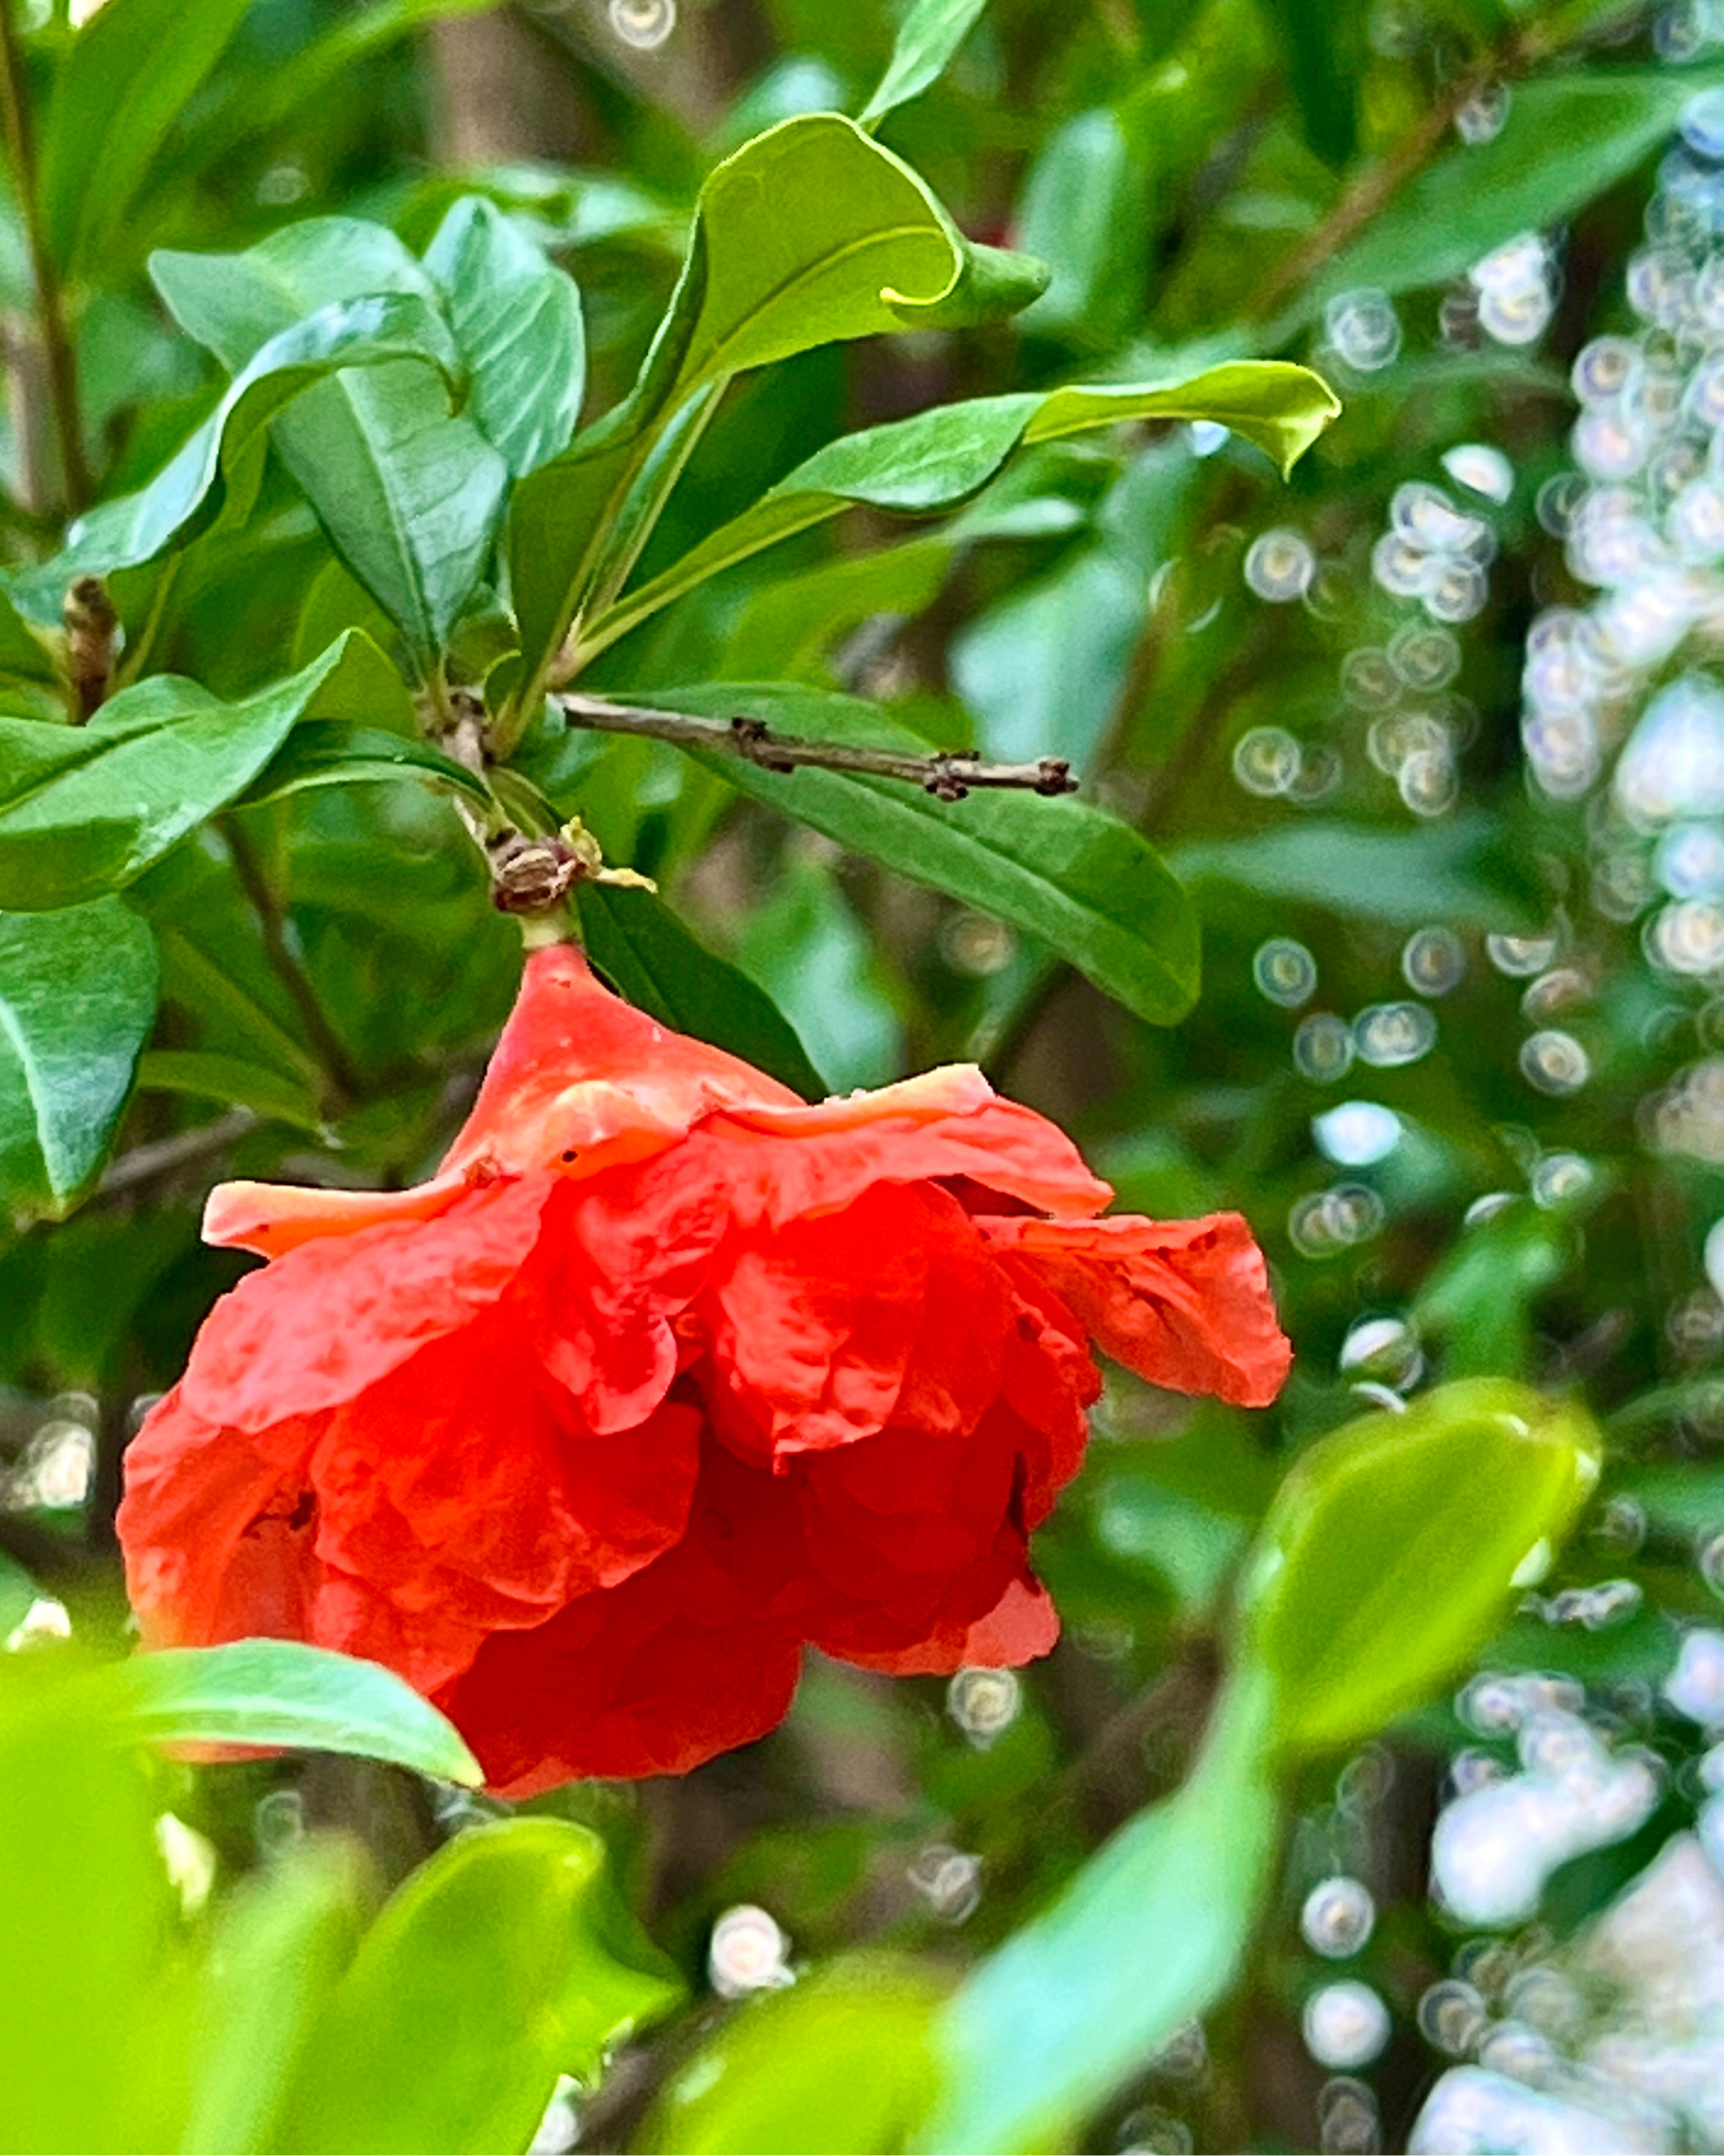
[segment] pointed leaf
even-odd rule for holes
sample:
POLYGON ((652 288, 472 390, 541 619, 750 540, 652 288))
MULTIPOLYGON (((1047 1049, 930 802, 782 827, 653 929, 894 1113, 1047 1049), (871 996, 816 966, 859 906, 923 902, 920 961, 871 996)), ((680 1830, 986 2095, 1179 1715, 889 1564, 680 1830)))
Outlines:
MULTIPOLYGON (((484 571, 503 503, 509 469, 468 413, 451 416, 441 385, 422 366, 403 364, 342 372, 307 390, 272 422, 272 439, 345 560, 405 635, 420 666, 431 665, 484 571)), ((439 298, 434 282, 390 232, 358 220, 329 216, 289 227, 243 253, 223 256, 159 253, 151 258, 152 277, 179 324, 236 372, 263 342, 328 303, 382 293, 411 294, 434 309, 439 298)))
POLYGON ((250 1109, 260 1117, 315 1133, 322 1130, 325 1121, 309 1089, 289 1076, 236 1057, 200 1050, 148 1051, 139 1060, 137 1079, 140 1090, 166 1091, 250 1109))
POLYGON ((256 804, 312 787, 418 777, 433 779, 464 796, 483 812, 496 806, 484 779, 457 761, 415 739, 369 727, 321 720, 296 728, 244 795, 246 804, 256 804))
POLYGON ((223 703, 196 684, 171 676, 155 676, 109 700, 86 727, 78 729, 0 717, 0 905, 25 909, 65 907, 126 885, 203 820, 243 792, 301 719, 342 716, 376 697, 379 670, 399 690, 398 678, 360 632, 350 632, 303 672, 234 703, 223 703))
POLYGON ((816 453, 749 509, 711 534, 687 556, 594 621, 582 636, 582 654, 593 655, 699 583, 769 546, 858 504, 917 516, 952 509, 992 479, 1016 448, 1134 420, 1209 420, 1228 426, 1265 449, 1286 472, 1339 412, 1339 402, 1319 376, 1290 363, 1233 362, 1182 382, 1065 388, 1046 395, 1018 394, 955 404, 840 438, 816 453))
POLYGON ((202 0, 189 8, 183 0, 108 0, 74 36, 49 105, 41 141, 38 190, 49 251, 63 273, 74 278, 103 262, 125 228, 127 216, 170 129, 215 66, 246 14, 248 0, 202 0), (92 159, 99 146, 100 178, 94 176, 92 159))
POLYGON ((125 1730, 135 1740, 166 1746, 221 1744, 328 1752, 393 1763, 439 1779, 478 1786, 483 1772, 451 1723, 401 1678, 380 1665, 289 1640, 251 1639, 209 1648, 167 1649, 141 1654, 107 1673, 125 1710, 125 1730))
POLYGON ((0 1202, 8 1210, 66 1212, 100 1170, 131 1088, 136 1059, 154 1021, 159 967, 149 928, 115 897, 52 912, 0 914, 0 1202))
MULTIPOLYGON (((942 891, 1043 941, 1111 996, 1152 1023, 1173 1023, 1189 1010, 1197 993, 1199 954, 1196 922, 1187 897, 1153 850, 1126 826, 1084 803, 1010 792, 976 793, 959 803, 941 803, 912 785, 815 769, 779 775, 734 757, 698 749, 685 751, 736 789, 914 880, 942 891)), ((716 716, 747 712, 786 734, 928 753, 924 744, 860 700, 784 684, 709 684, 659 697, 664 707, 716 716)))
POLYGON ((871 128, 893 109, 922 94, 942 73, 987 6, 987 0, 915 0, 898 30, 889 66, 859 118, 861 125, 871 128))
POLYGON ((674 1029, 711 1042, 755 1065, 811 1101, 824 1097, 829 1089, 810 1062, 795 1032, 765 991, 740 971, 707 950, 660 900, 649 892, 587 884, 579 889, 579 912, 590 957, 628 1001, 674 1029))
POLYGON ((775 1997, 763 1997, 725 2024, 683 2065, 662 2090, 634 2147, 684 2156, 739 2156, 748 2150, 816 2149, 829 2156, 868 2156, 901 2148, 934 2097, 937 2070, 929 2032, 946 1987, 922 1968, 881 1956, 856 1957, 820 1969, 775 1997))
POLYGON ((184 2156, 265 2156, 279 2146, 278 2119, 283 2099, 311 2030, 356 1951, 362 1934, 365 1881, 353 1845, 330 1837, 312 1839, 244 1884, 220 1912, 214 1940, 200 1971, 191 2032, 191 2097, 180 2147, 184 2156))
POLYGON ((672 2005, 681 1990, 671 1967, 639 1935, 608 1893, 603 1843, 584 1826, 540 1816, 469 1830, 422 1866, 387 1904, 331 1998, 303 2056, 276 2147, 290 2151, 481 2152, 527 2147, 562 2071, 595 2080, 606 2048, 672 2005))
POLYGON ((517 478, 566 448, 580 408, 585 377, 584 332, 579 296, 574 283, 486 198, 468 196, 449 209, 423 259, 446 297, 451 324, 473 377, 472 417, 517 478))
POLYGON ((746 145, 709 174, 698 201, 688 259, 668 312, 628 400, 518 489, 511 509, 510 566, 524 656, 521 709, 534 709, 551 661, 611 544, 612 529, 664 427, 696 398, 742 372, 827 343, 890 331, 978 297, 1007 307, 1026 305, 1046 280, 1015 259, 971 247, 917 175, 847 118, 819 113, 790 120, 746 145))
POLYGON ((1374 1413, 1322 1439, 1297 1459, 1265 1519, 1240 1590, 1242 1647, 1272 1683, 1277 1741, 1298 1750, 1337 1748, 1362 1740, 1452 1678, 1508 1614, 1516 1590, 1540 1578, 1599 1478, 1600 1436, 1577 1403, 1553 1401, 1504 1379, 1457 1381, 1415 1399, 1403 1414, 1374 1413))
POLYGON ((1049 1909, 984 1960, 952 2000, 935 2030, 945 2090, 915 2146, 956 2153, 1083 2147, 1078 2128, 1184 2024, 1203 2014, 1234 1983, 1270 1884, 1280 1831, 1265 1684, 1250 1678, 1226 1687, 1190 1778, 1174 1797, 1139 1815, 1086 1865, 1049 1909))
POLYGON ((210 522, 225 477, 285 404, 338 369, 411 360, 438 370, 452 391, 462 382, 461 358, 441 316, 415 295, 394 294, 333 303, 266 341, 235 377, 216 409, 148 485, 134 494, 103 504, 72 525, 66 550, 45 565, 12 577, 12 589, 27 610, 43 622, 57 622, 66 589, 74 578, 145 564, 178 541, 184 543, 210 522))
POLYGON ((1290 320, 1309 320, 1337 291, 1366 286, 1393 293, 1460 278, 1487 253, 1524 233, 1549 229, 1602 194, 1662 147, 1695 96, 1724 85, 1724 67, 1715 65, 1678 69, 1584 69, 1515 84, 1502 130, 1490 141, 1454 146, 1414 177, 1350 246, 1326 265, 1290 311, 1290 320))

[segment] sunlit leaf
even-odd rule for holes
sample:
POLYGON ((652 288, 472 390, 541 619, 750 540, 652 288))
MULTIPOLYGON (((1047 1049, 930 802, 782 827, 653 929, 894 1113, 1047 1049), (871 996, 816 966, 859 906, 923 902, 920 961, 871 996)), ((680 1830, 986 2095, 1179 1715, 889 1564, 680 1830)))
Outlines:
POLYGON ((909 515, 930 515, 954 508, 994 478, 1016 448, 1138 420, 1205 419, 1227 426, 1266 450, 1285 472, 1318 437, 1340 409, 1327 384, 1306 368, 1279 362, 1234 362, 1178 382, 1064 388, 1042 395, 1024 393, 949 405, 838 440, 805 461, 756 503, 583 630, 582 651, 595 653, 691 589, 740 560, 857 504, 909 515))
POLYGON ((914 2144, 923 2149, 962 2153, 1073 2147, 1079 2126, 1185 2023, 1205 2012, 1234 1980, 1267 1890, 1279 1837, 1280 1813, 1271 1779, 1267 1688, 1253 1678, 1225 1693, 1192 1773, 1177 1795, 1137 1817, 1089 1861, 1051 1906, 986 1959, 956 1993, 935 2028, 943 2092, 914 2144))
POLYGON ((330 1998, 303 2053, 276 2147, 290 2151, 484 2152, 526 2147, 562 2072, 596 2080, 606 2048, 664 2012, 680 1990, 672 1969, 638 1934, 610 1898, 603 1842, 587 1828, 559 1819, 527 1818, 468 1831, 420 1868, 385 1908, 330 1998))
POLYGON ((920 96, 940 78, 984 11, 988 0, 914 0, 899 28, 888 67, 859 116, 859 124, 871 128, 899 106, 920 96))
POLYGON ((879 2156, 902 2148, 934 2097, 937 2077, 930 2027, 946 1988, 923 1969, 881 1958, 828 1965, 780 1995, 753 2005, 721 2029, 673 2075, 653 2107, 637 2147, 694 2156, 768 2156, 768 2152, 822 2152, 824 2156, 879 2156))
POLYGON ((712 172, 701 191, 688 259, 670 308, 628 401, 518 489, 511 506, 509 556, 524 656, 522 709, 534 709, 545 672, 606 553, 620 550, 615 527, 632 488, 649 466, 662 428, 733 375, 828 343, 979 311, 1009 311, 1030 301, 1045 279, 1034 265, 967 243, 919 177, 847 118, 819 113, 790 120, 746 145, 712 172))
POLYGON ((1515 1590, 1540 1578, 1599 1476, 1599 1434, 1582 1409, 1500 1379, 1453 1383, 1416 1398, 1402 1415, 1377 1411, 1319 1441, 1296 1461, 1265 1520, 1241 1587, 1240 1636, 1244 1649, 1272 1681, 1277 1741, 1295 1750, 1337 1748, 1370 1734, 1452 1677, 1507 1614, 1515 1590))

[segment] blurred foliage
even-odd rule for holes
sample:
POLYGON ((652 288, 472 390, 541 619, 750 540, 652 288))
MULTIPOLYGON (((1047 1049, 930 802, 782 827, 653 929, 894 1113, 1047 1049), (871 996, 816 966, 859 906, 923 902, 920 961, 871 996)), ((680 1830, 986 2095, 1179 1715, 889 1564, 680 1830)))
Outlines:
MULTIPOLYGON (((1581 1980, 1602 1918, 1691 1833, 1720 1854, 1724 1584, 1724 24, 1711 0, 580 0, 505 10, 440 0, 110 0, 77 27, 60 0, 12 0, 0 237, 0 1603, 18 1654, 0 1697, 9 1964, 5 2147, 526 2147, 757 2148, 1396 2147, 1464 2059, 1642 2146, 1717 2146, 1720 2028, 1665 2031, 1661 2083, 1581 1980), (505 1827, 480 1797, 327 1757, 352 1677, 251 1676, 212 1725, 55 1702, 53 1634, 123 1651, 110 1532, 121 1447, 236 1265, 196 1239, 201 1197, 222 1173, 393 1186, 426 1172, 460 1118, 515 985, 518 947, 453 802, 541 828, 571 815, 662 895, 590 887, 581 913, 595 959, 634 999, 815 1090, 964 1059, 1070 1127, 1127 1208, 1166 1216, 1237 1205, 1265 1243, 1297 1363, 1280 1405, 1254 1416, 1111 1383, 1084 1472, 1037 1544, 1066 1633, 1021 1678, 889 1682, 816 1663, 781 1732, 675 1784, 574 1789, 505 1827), (559 666, 585 693, 880 747, 1072 760, 1081 796, 965 800, 567 727, 540 692, 559 666), (586 1899, 597 1842, 698 2005, 586 1899), (246 1734, 325 1749, 191 1768, 139 1749, 246 1734), (456 691, 479 697, 509 767, 479 778, 448 753, 456 691), (215 1867, 208 1909, 178 1908, 156 1847, 165 1816, 215 1867), (61 618, 70 580, 103 577, 120 628, 61 618), (755 1963, 724 1964, 714 1925, 753 1910, 755 1963), (1365 1921, 1324 1928, 1337 1879, 1367 1894, 1365 1921), (774 294, 780 253, 818 303, 774 294)), ((374 1702, 352 1747, 454 1776, 382 1729, 374 1702)))

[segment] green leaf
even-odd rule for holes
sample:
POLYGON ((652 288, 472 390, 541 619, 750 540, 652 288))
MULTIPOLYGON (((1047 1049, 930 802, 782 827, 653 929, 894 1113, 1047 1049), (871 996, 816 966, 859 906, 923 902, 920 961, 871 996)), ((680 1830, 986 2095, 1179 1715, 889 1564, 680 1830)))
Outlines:
POLYGON ((1146 233, 1150 224, 1153 169, 1141 129, 1127 112, 1109 104, 1078 113, 1050 134, 1026 175, 1015 228, 1025 248, 1053 266, 1050 287, 1023 317, 1025 332, 1072 336, 1096 347, 1109 348, 1124 342, 1142 319, 1148 267, 1146 233))
POLYGON ((312 787, 418 778, 432 779, 464 796, 482 811, 490 811, 496 805, 484 779, 460 763, 417 740, 376 728, 321 720, 296 728, 244 795, 244 804, 253 805, 312 787))
POLYGON ((192 434, 149 485, 134 494, 103 504, 72 525, 64 553, 41 566, 12 577, 13 590, 26 609, 44 622, 57 622, 66 589, 75 578, 145 564, 176 541, 195 537, 211 521, 225 479, 284 405, 337 370, 409 361, 434 367, 453 391, 463 381, 462 360, 443 319, 415 295, 392 294, 331 303, 265 341, 241 369, 210 417, 192 434))
POLYGON ((92 1182, 104 1159, 133 1083, 134 1065, 154 1019, 159 984, 155 947, 148 928, 116 898, 106 897, 54 912, 0 914, 0 1199, 9 1209, 65 1213, 92 1182))
POLYGON ((287 2151, 483 2152, 527 2147, 561 2071, 596 2080, 605 2049, 673 2004, 681 1988, 668 1965, 639 1936, 606 1893, 603 1844, 586 1828, 559 1819, 526 1818, 467 1831, 418 1870, 385 1907, 334 1992, 303 2055, 276 2146, 287 2151))
POLYGON ((451 323, 473 378, 472 417, 517 479, 566 447, 580 408, 585 378, 584 332, 578 291, 572 280, 486 198, 472 195, 452 206, 426 252, 423 262, 446 295, 451 323))
POLYGON ((182 151, 173 159, 175 170, 197 175, 217 170, 238 146, 252 137, 272 133, 370 57, 439 20, 485 11, 497 0, 373 0, 335 18, 328 30, 288 59, 265 71, 247 69, 216 111, 193 127, 182 151))
MULTIPOLYGON (((721 753, 686 751, 736 789, 911 879, 940 890, 1046 942, 1102 990, 1152 1023, 1173 1023, 1190 1009, 1197 989, 1199 954, 1196 920, 1184 893, 1152 849, 1127 827, 1084 803, 1006 791, 976 794, 947 805, 911 785, 810 768, 780 775, 721 753)), ((925 753, 928 746, 859 700, 784 684, 709 684, 659 697, 665 707, 721 717, 746 712, 786 734, 925 753)))
POLYGON ((684 2156, 771 2156, 771 2153, 819 2152, 821 2156, 873 2156, 901 2149, 936 2094, 931 2023, 946 1988, 912 1963, 859 1957, 828 1965, 784 1991, 743 2009, 681 2066, 658 2097, 635 2147, 684 2156))
POLYGON ((75 34, 54 89, 42 134, 39 177, 41 208, 49 252, 63 273, 74 278, 106 262, 125 229, 128 213, 169 131, 220 58, 247 11, 247 0, 111 0, 75 34), (99 179, 92 163, 99 149, 99 179))
POLYGON ((858 504, 908 515, 931 515, 954 508, 994 478, 1015 449, 1133 421, 1209 420, 1227 426, 1265 448, 1286 472, 1340 411, 1338 400, 1319 376, 1289 363, 1241 361, 1178 381, 1065 388, 1044 395, 1018 394, 953 404, 841 438, 814 454, 748 509, 711 534, 682 559, 595 619, 582 633, 581 655, 593 656, 689 590, 759 551, 858 504))
POLYGON ((1170 864, 1184 881, 1227 883, 1262 897, 1307 904, 1334 913, 1410 928, 1433 922, 1506 931, 1532 931, 1548 917, 1550 897, 1524 847, 1505 836, 1496 817, 1463 813, 1436 822, 1397 831, 1334 819, 1304 819, 1239 839, 1196 841, 1170 850, 1170 864))
POLYGON ((379 1665, 293 1640, 250 1638, 220 1647, 150 1652, 115 1667, 109 1675, 125 1709, 124 1728, 134 1740, 161 1745, 216 1744, 315 1750, 390 1762, 434 1778, 478 1787, 483 1772, 453 1725, 398 1676, 379 1665))
POLYGON ((821 1100, 828 1090, 793 1030, 765 992, 740 972, 704 948, 663 902, 646 891, 587 884, 578 889, 580 916, 590 957, 628 1001, 674 1029, 714 1043, 770 1073, 807 1099, 821 1100))
POLYGON ((1051 1907, 986 1959, 954 1996, 936 2029, 944 2091, 915 2146, 953 2153, 1056 2149, 1083 2146, 1078 2129, 1184 2023, 1208 2010, 1234 1981, 1270 1882, 1281 1825, 1271 1773, 1268 1687, 1251 1678, 1225 1689, 1191 1776, 1176 1796, 1138 1816, 1082 1869, 1051 1907))
POLYGON ((245 1883, 221 1912, 209 1952, 203 1965, 192 2010, 190 2050, 191 2091, 180 2149, 184 2156, 264 2156, 278 2147, 279 2110, 313 2026, 360 1944, 364 1881, 354 1846, 329 1837, 295 1848, 265 1873, 245 1883))
POLYGON ((200 1050, 147 1051, 139 1060, 136 1080, 141 1090, 172 1092, 249 1109, 265 1120, 278 1121, 307 1131, 322 1132, 325 1120, 310 1090, 292 1077, 234 1056, 200 1050))
POLYGON ((1403 1414, 1374 1413, 1319 1441, 1297 1459, 1265 1519, 1240 1589, 1242 1650, 1265 1672, 1274 1690, 1277 1740, 1292 1751, 1334 1749, 1362 1740, 1452 1678, 1502 1620, 1517 1589, 1540 1578, 1599 1476, 1599 1434, 1577 1403, 1553 1401, 1503 1379, 1473 1379, 1449 1384, 1415 1399, 1403 1414))
POLYGON ((1362 9, 1359 0, 1265 0, 1263 10, 1271 31, 1278 36, 1286 57, 1288 81, 1304 139, 1315 154, 1334 167, 1344 166, 1355 153, 1358 136, 1357 98, 1362 58, 1362 9))
POLYGON ((0 1669, 0 1923, 18 1949, 0 1957, 0 2023, 6 2030, 5 2142, 15 2150, 112 2150, 164 2144, 141 2137, 136 2111, 139 2027, 157 1987, 170 1919, 167 1882, 151 1828, 159 1806, 135 1757, 113 1743, 96 1693, 53 1658, 8 1656, 0 1669))
POLYGON ((826 344, 949 318, 974 303, 996 310, 1027 304, 1046 279, 1034 265, 970 246, 917 175, 847 118, 820 113, 791 119, 751 141, 715 169, 702 189, 684 271, 630 398, 516 491, 511 509, 509 558, 524 658, 519 709, 535 710, 547 668, 607 555, 629 559, 640 534, 615 536, 621 514, 665 428, 737 373, 826 344))
MULTIPOLYGON (((271 439, 346 561, 403 632, 422 668, 432 665, 485 569, 503 503, 509 468, 469 413, 451 416, 441 385, 422 364, 403 363, 341 372, 305 391, 272 420, 271 439)), ((161 251, 151 257, 151 274, 177 322, 236 373, 265 341, 328 303, 383 293, 412 295, 434 309, 439 294, 427 272, 386 228, 356 220, 328 216, 290 226, 242 254, 203 256, 161 251)))
POLYGON ((380 674, 399 691, 398 677, 359 632, 350 632, 311 665, 287 679, 232 703, 221 702, 194 683, 170 676, 153 677, 112 698, 79 730, 0 717, 0 905, 27 909, 65 907, 126 885, 200 822, 242 793, 301 720, 347 716, 376 704, 380 674))
POLYGON ((1392 293, 1460 278, 1488 252, 1523 233, 1549 229, 1623 178, 1665 145, 1685 107, 1699 92, 1724 84, 1724 68, 1715 66, 1674 70, 1634 69, 1574 72, 1515 85, 1505 125, 1495 139, 1472 146, 1459 144, 1412 179, 1353 242, 1327 266, 1294 307, 1289 320, 1308 321, 1337 291, 1371 286, 1392 293))
POLYGON ((886 71, 859 116, 859 124, 871 128, 896 108, 920 96, 940 78, 984 11, 988 0, 914 0, 898 31, 886 71))

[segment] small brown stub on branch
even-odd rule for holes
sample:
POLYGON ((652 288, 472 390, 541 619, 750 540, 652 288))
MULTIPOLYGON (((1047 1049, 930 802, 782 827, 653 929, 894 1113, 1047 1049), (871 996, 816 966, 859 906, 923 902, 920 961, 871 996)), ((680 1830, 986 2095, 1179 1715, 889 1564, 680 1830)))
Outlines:
POLYGON ((119 623, 116 611, 103 584, 93 575, 74 580, 66 592, 62 612, 68 676, 75 701, 77 722, 87 721, 106 699, 117 649, 119 623))

